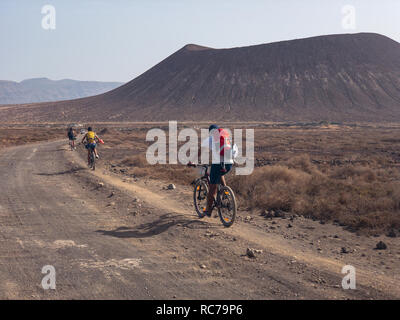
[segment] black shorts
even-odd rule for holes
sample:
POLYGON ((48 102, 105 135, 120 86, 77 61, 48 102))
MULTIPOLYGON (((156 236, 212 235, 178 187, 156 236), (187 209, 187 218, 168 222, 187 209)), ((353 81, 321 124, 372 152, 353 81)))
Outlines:
POLYGON ((230 171, 232 167, 232 164, 225 164, 225 172, 222 172, 222 165, 220 164, 212 164, 210 174, 210 184, 220 184, 221 182, 221 177, 230 171))
POLYGON ((95 143, 87 143, 85 146, 85 148, 89 150, 89 149, 93 150, 95 149, 97 144, 95 143))

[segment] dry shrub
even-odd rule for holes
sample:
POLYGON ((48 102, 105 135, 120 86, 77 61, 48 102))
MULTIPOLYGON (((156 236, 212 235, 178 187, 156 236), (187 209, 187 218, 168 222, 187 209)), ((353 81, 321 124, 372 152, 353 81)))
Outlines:
POLYGON ((340 167, 335 170, 334 171, 331 177, 335 179, 346 179, 350 178, 359 177, 366 182, 372 182, 376 180, 377 179, 377 175, 373 169, 366 167, 358 167, 350 165, 348 165, 344 167, 340 167))
POLYGON ((237 195, 241 206, 257 210, 280 210, 326 221, 337 221, 352 230, 360 230, 372 232, 383 231, 394 228, 400 229, 400 181, 390 181, 380 172, 371 168, 348 166, 341 168, 333 168, 329 173, 323 173, 305 157, 297 157, 290 160, 287 166, 278 165, 256 168, 251 176, 231 176, 229 182, 237 195))
POLYGON ((125 166, 132 167, 136 167, 143 168, 149 166, 149 165, 146 158, 144 154, 138 154, 138 155, 127 157, 120 162, 120 164, 125 166))
POLYGON ((311 176, 304 172, 282 166, 266 167, 256 168, 252 175, 248 176, 231 176, 229 182, 232 186, 244 205, 250 208, 257 208, 278 209, 288 211, 292 209, 294 202, 294 198, 301 188, 305 187, 306 182, 310 180, 311 176))
POLYGON ((297 155, 291 158, 287 161, 287 167, 292 168, 300 170, 310 174, 314 172, 316 170, 315 169, 312 164, 309 155, 304 154, 302 155, 297 155))

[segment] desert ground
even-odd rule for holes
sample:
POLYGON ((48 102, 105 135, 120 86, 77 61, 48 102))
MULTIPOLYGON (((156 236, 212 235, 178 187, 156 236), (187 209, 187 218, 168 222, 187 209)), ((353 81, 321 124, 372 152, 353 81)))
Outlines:
POLYGON ((57 139, 61 139, 66 137, 66 131, 65 126, 49 125, 14 125, 0 124, 0 149, 7 147, 25 144, 35 142, 52 140, 57 139))
MULTIPOLYGON (((271 299, 398 299, 400 295, 400 215, 399 171, 400 153, 400 126, 395 124, 269 123, 229 123, 226 128, 255 128, 255 152, 256 168, 251 176, 227 175, 227 181, 237 195, 239 207, 238 219, 231 228, 224 228, 217 217, 198 219, 193 207, 191 182, 196 178, 197 171, 181 165, 149 165, 143 156, 150 143, 145 141, 147 130, 156 127, 166 128, 168 123, 97 123, 92 126, 106 143, 99 147, 100 159, 96 171, 88 170, 85 161, 85 151, 82 146, 72 152, 65 137, 66 124, 16 125, 1 125, 0 130, 0 174, 1 180, 0 207, 1 260, 0 267, 0 299, 271 299), (41 268, 46 265, 53 265, 58 273, 56 290, 43 290, 41 268), (342 288, 342 267, 349 264, 356 268, 357 289, 348 291, 342 288), (247 256, 248 249, 256 249, 255 257, 247 256), (378 242, 384 242, 386 249, 377 249, 378 242), (171 191, 165 187, 172 183, 177 187, 171 191)), ((206 128, 207 124, 183 123, 182 127, 206 128)))

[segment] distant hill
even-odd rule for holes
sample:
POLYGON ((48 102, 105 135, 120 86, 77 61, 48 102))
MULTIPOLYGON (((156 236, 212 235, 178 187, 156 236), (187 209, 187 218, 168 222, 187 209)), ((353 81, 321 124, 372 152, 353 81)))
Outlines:
POLYGON ((91 96, 107 92, 120 86, 124 83, 114 82, 77 81, 68 79, 55 81, 45 78, 38 78, 34 79, 30 79, 19 82, 7 81, 0 81, 0 104, 16 104, 54 101, 69 100, 91 96))
POLYGON ((381 35, 370 33, 321 36, 231 49, 214 49, 191 44, 184 47, 132 81, 109 92, 96 96, 77 100, 21 106, 14 108, 0 109, 0 119, 16 121, 34 120, 39 121, 129 121, 189 120, 292 121, 400 121, 400 43, 381 35))

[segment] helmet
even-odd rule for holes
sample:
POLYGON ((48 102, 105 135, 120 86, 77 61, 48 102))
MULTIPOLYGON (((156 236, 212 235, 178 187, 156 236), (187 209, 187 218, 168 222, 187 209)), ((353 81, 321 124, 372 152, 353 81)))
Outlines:
POLYGON ((219 127, 217 125, 213 124, 209 126, 209 132, 215 129, 219 129, 219 127))
POLYGON ((88 131, 92 131, 92 127, 88 127, 88 131))

